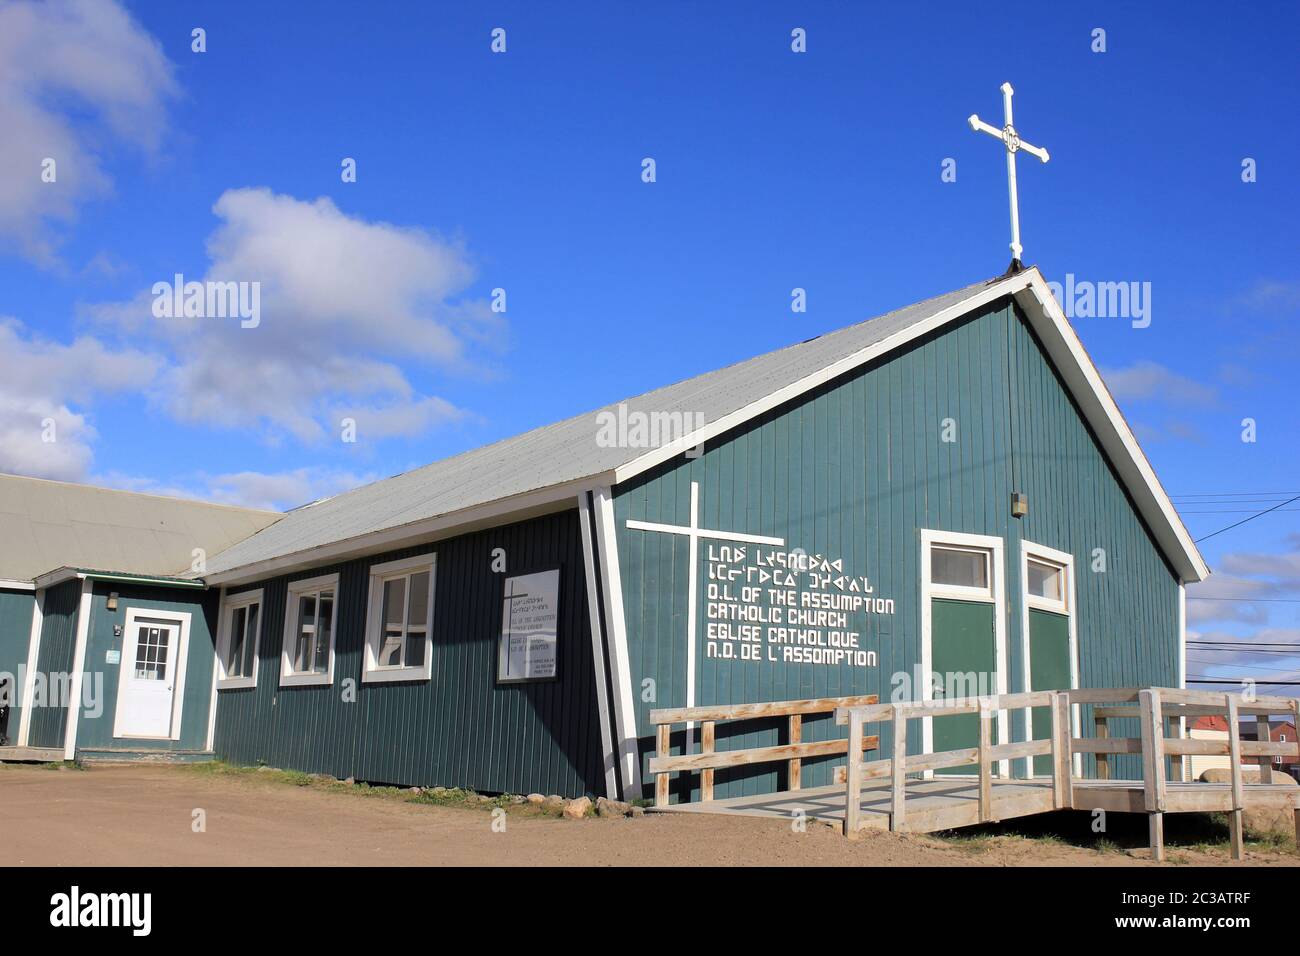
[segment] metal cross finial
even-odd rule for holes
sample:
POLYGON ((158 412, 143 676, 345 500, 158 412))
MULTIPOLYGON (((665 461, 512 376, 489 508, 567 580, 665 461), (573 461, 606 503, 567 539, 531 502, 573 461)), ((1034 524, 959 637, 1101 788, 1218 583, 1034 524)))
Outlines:
POLYGON ((1012 240, 1010 246, 1013 253, 1013 268, 1020 266, 1022 250, 1019 228, 1015 157, 1016 151, 1023 150, 1037 157, 1044 163, 1049 162, 1048 150, 1029 144, 1021 139, 1013 124, 1012 97, 1014 91, 1009 82, 1004 82, 1001 87, 1004 102, 1005 124, 1001 130, 981 121, 974 113, 968 121, 973 130, 986 133, 1001 140, 1006 148, 1012 240))

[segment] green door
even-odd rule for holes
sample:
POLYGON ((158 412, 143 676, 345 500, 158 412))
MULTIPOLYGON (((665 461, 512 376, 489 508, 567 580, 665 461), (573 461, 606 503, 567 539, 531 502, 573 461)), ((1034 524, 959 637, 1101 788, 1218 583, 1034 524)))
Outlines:
MULTIPOLYGON (((982 693, 997 693, 995 639, 995 608, 993 603, 933 598, 931 610, 931 668, 945 685, 942 691, 935 687, 934 698, 973 696, 982 693)), ((932 719, 933 753, 978 746, 978 715, 937 716, 932 719)), ((976 772, 974 766, 935 771, 939 773, 970 774, 976 772)))
MULTIPOLYGON (((1031 607, 1029 611, 1030 685, 1033 691, 1070 689, 1071 675, 1069 637, 1069 617, 1065 615, 1031 607)), ((1039 707, 1031 710, 1032 737, 1037 740, 1051 738, 1051 716, 1049 708, 1039 707)), ((1051 776, 1051 761, 1049 756, 1036 756, 1034 760, 1034 776, 1051 776)))

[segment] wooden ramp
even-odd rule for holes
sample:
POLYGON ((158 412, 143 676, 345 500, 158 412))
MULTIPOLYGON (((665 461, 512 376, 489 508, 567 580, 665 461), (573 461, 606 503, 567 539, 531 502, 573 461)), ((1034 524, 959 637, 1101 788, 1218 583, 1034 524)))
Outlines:
POLYGON ((1242 811, 1251 806, 1291 810, 1300 843, 1300 789, 1291 783, 1249 783, 1244 779, 1242 762, 1253 758, 1269 775, 1273 756, 1300 756, 1300 743, 1269 741, 1269 714, 1300 716, 1300 702, 1287 698, 1243 698, 1228 694, 1165 688, 1081 689, 881 705, 875 698, 832 698, 747 705, 704 707, 653 711, 659 749, 649 766, 656 779, 655 810, 660 812, 721 813, 789 818, 799 816, 836 822, 852 840, 864 829, 930 832, 1072 808, 1148 814, 1153 858, 1163 857, 1163 814, 1171 812, 1226 812, 1229 816, 1233 857, 1242 858, 1242 811), (908 724, 959 715, 977 715, 978 741, 974 747, 936 753, 908 753, 908 724), (717 768, 785 762, 791 790, 715 800, 713 773, 717 768), (716 750, 717 721, 788 719, 788 743, 760 748, 716 750), (999 711, 1027 712, 1046 707, 1051 717, 1051 736, 1046 739, 993 744, 991 737, 999 711), (1195 754, 1228 756, 1231 782, 1211 783, 1184 781, 1183 757, 1195 754), (1229 728, 1228 741, 1192 740, 1180 736, 1184 717, 1225 714, 1229 728), (847 765, 836 768, 833 786, 801 789, 802 759, 844 755, 847 765), (848 738, 803 743, 801 722, 805 716, 829 713, 849 729, 848 738), (670 773, 699 771, 701 801, 672 804, 669 799, 670 773), (700 722, 699 753, 671 754, 671 725, 700 722), (1144 776, 1134 780, 1111 779, 1110 757, 1122 754, 1139 756, 1144 776), (888 759, 864 760, 863 752, 878 749, 879 735, 865 733, 869 724, 889 725, 894 751, 888 759), (1050 775, 1016 779, 1008 771, 1014 763, 1028 769, 1037 757, 1050 767, 1050 775), (1141 737, 1113 737, 1110 720, 1139 721, 1141 737), (1076 771, 1075 754, 1095 754, 1097 776, 1085 779, 1076 771), (1094 736, 1072 736, 1083 705, 1091 708, 1094 736), (1256 716, 1259 740, 1240 740, 1239 715, 1256 716), (935 776, 935 771, 972 767, 968 776, 935 776))

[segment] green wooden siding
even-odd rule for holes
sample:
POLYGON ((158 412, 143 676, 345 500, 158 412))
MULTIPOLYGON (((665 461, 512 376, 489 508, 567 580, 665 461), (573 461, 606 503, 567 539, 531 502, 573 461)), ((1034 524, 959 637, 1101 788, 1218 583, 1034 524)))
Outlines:
POLYGON ((68 701, 64 692, 54 693, 54 683, 63 688, 69 688, 74 659, 78 612, 82 583, 78 578, 47 589, 44 600, 44 611, 37 662, 37 680, 44 680, 46 691, 42 706, 33 707, 30 723, 28 744, 34 747, 60 747, 64 745, 68 701))
MULTIPOLYGON (((865 646, 879 653, 879 665, 871 669, 713 660, 704 657, 705 600, 697 608, 697 705, 868 693, 890 700, 895 673, 912 671, 920 661, 920 528, 998 536, 1006 540, 1008 687, 1023 690, 1019 543, 1024 538, 1075 555, 1082 684, 1088 687, 1177 683, 1177 582, 1032 332, 1010 300, 1001 300, 954 326, 840 378, 710 443, 698 459, 676 459, 615 489, 618 544, 642 756, 653 748, 650 709, 685 705, 687 549, 684 537, 626 529, 626 519, 687 524, 691 481, 700 482, 702 526, 782 537, 789 546, 844 559, 845 572, 870 575, 877 595, 895 600, 895 615, 859 618, 865 646), (1023 520, 1010 517, 1011 492, 1027 493, 1030 511, 1023 520), (948 417, 956 423, 957 441, 940 440, 948 417), (1105 552, 1105 572, 1093 571, 1095 549, 1105 552), (639 692, 645 679, 653 680, 654 701, 639 692)), ((759 768, 717 773, 718 797, 762 792, 780 784, 783 771, 759 768)), ((781 728, 774 726, 718 742, 719 748, 783 743, 781 728)), ((807 761, 803 785, 828 784, 831 761, 807 761)), ((678 775, 675 794, 688 797, 698 788, 698 775, 678 775)), ((805 726, 805 740, 838 733, 824 721, 805 726)), ((1012 739, 1024 739, 1024 714, 1011 716, 1012 739)), ((920 726, 915 722, 908 737, 919 750, 920 726)), ((1136 773, 1120 761, 1118 772, 1136 773)))
POLYGON ((333 686, 278 687, 288 576, 253 584, 264 589, 257 688, 220 690, 214 748, 218 755, 244 765, 257 763, 384 783, 472 788, 484 792, 604 793, 603 768, 578 513, 572 510, 403 550, 296 573, 294 579, 339 572, 333 686), (398 683, 361 683, 369 566, 430 551, 437 555, 431 680, 398 683), (559 677, 554 681, 506 685, 495 683, 504 575, 491 571, 492 550, 505 549, 508 575, 560 567, 559 677), (343 701, 343 680, 355 682, 355 703, 343 701))
POLYGON ((197 591, 98 581, 94 584, 86 658, 87 679, 97 682, 95 696, 103 706, 83 710, 77 726, 78 750, 146 752, 196 751, 205 749, 210 708, 216 615, 219 591, 197 591), (121 664, 107 662, 108 651, 120 652, 122 664, 129 665, 124 648, 128 635, 114 636, 114 626, 125 627, 126 615, 131 608, 161 612, 183 612, 191 615, 184 687, 174 691, 183 694, 179 741, 113 737, 121 664), (118 592, 118 610, 110 612, 106 606, 110 592, 118 592))
POLYGON ((0 675, 9 680, 8 702, 10 709, 6 732, 10 745, 16 744, 21 711, 19 698, 21 677, 26 668, 30 640, 34 601, 34 591, 0 590, 0 675))

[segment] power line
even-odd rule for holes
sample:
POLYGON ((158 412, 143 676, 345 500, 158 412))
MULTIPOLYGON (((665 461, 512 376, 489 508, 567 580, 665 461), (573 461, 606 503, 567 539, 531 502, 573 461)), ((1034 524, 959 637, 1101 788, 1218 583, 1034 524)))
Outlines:
MULTIPOLYGON (((1187 682, 1192 683, 1239 686, 1244 682, 1240 680, 1203 679, 1188 677, 1187 682)), ((1300 680, 1284 680, 1276 681, 1260 680, 1253 678, 1248 679, 1255 684, 1261 684, 1271 686, 1300 686, 1300 680)))
POLYGON ((1209 534, 1196 539, 1196 544, 1218 535, 1271 512, 1279 509, 1284 505, 1300 500, 1300 494, 1295 496, 1271 508, 1266 509, 1218 530, 1209 534))
POLYGON ((1300 493, 1295 491, 1286 492, 1231 492, 1209 493, 1190 493, 1170 496, 1175 499, 1186 498, 1247 497, 1254 496, 1271 498, 1286 497, 1300 493))
POLYGON ((1232 597, 1219 597, 1187 595, 1187 600, 1214 601, 1224 601, 1254 603, 1260 602, 1277 603, 1300 603, 1300 598, 1278 598, 1232 597))

